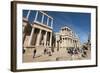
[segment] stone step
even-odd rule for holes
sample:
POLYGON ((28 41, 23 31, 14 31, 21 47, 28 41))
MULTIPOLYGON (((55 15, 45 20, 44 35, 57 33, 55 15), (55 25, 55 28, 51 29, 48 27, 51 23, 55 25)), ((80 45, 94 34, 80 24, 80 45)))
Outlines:
POLYGON ((37 46, 39 47, 31 48, 26 48, 25 50, 25 54, 33 54, 34 49, 36 49, 36 55, 40 55, 44 53, 44 51, 45 47, 43 46, 37 46))

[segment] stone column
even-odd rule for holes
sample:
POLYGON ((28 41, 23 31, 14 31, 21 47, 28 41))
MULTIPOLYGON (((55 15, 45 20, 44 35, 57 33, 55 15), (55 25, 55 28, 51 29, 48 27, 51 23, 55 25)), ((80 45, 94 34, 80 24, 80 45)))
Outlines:
POLYGON ((52 18, 51 24, 51 28, 53 28, 53 20, 52 18))
POLYGON ((77 44, 78 44, 76 40, 76 47, 77 49, 77 44))
POLYGON ((68 38, 66 36, 66 47, 68 47, 68 38))
POLYGON ((29 10, 27 15, 26 17, 28 20, 31 10, 29 10))
POLYGON ((71 47, 73 47, 72 44, 72 39, 70 39, 71 45, 71 47))
POLYGON ((49 25, 49 16, 47 19, 47 25, 49 25))
POLYGON ((51 31, 50 38, 50 48, 52 45, 52 33, 51 31))
POLYGON ((34 32, 34 28, 32 28, 31 34, 29 40, 29 45, 32 45, 33 36, 34 32))
POLYGON ((38 10, 36 13, 35 20, 33 21, 37 21, 38 14, 38 10))
POLYGON ((70 40, 70 48, 71 46, 71 38, 70 40))
POLYGON ((66 48, 67 46, 67 36, 66 38, 66 48))
POLYGON ((41 22, 43 25, 44 15, 45 14, 42 14, 42 18, 41 22))
POLYGON ((40 30, 38 34, 36 42, 36 46, 39 46, 40 44, 41 32, 43 30, 40 30))
POLYGON ((71 39, 69 39, 70 44, 69 42, 71 48, 71 39))
POLYGON ((44 46, 46 46, 47 38, 47 32, 45 32, 44 39, 44 46))
POLYGON ((69 37, 67 41, 68 41, 67 44, 68 42, 68 47, 69 47, 69 37))
POLYGON ((73 42, 75 48, 75 39, 73 42))
POLYGON ((72 38, 72 45, 74 48, 73 40, 72 38))

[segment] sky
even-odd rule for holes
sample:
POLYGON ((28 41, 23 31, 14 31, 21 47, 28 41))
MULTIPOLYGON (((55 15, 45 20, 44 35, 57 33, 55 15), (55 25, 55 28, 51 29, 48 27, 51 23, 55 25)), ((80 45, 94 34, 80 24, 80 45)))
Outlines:
MULTIPOLYGON (((62 27, 66 26, 71 28, 72 30, 73 31, 78 35, 81 42, 82 43, 87 42, 88 36, 91 31, 91 14, 89 13, 81 13, 77 12, 79 13, 75 12, 60 12, 56 11, 58 12, 50 11, 43 11, 46 13, 50 16, 53 17, 54 21, 53 22, 53 31, 55 32, 59 32, 61 27, 62 27)), ((30 23, 32 23, 35 17, 35 15, 36 11, 31 10, 29 17, 29 19, 28 19, 30 23)), ((27 17, 26 16, 28 12, 28 10, 23 10, 23 17, 27 17)))

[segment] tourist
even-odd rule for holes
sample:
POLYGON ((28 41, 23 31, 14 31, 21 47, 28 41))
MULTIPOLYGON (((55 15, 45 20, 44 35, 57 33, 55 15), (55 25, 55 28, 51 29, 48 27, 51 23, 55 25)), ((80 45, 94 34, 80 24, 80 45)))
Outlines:
POLYGON ((23 55, 25 53, 25 49, 23 49, 23 55))
POLYGON ((45 47, 44 52, 45 55, 47 53, 47 49, 45 47))
POLYGON ((33 59, 35 57, 36 53, 36 49, 34 49, 33 54, 33 59))

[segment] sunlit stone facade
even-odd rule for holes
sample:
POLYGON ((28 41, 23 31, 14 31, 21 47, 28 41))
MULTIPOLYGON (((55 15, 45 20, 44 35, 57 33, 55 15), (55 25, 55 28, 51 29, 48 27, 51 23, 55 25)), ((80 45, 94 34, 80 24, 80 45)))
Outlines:
POLYGON ((52 29, 53 22, 53 18, 45 13, 41 11, 36 11, 35 18, 33 22, 33 23, 30 24, 28 20, 28 19, 30 12, 31 11, 29 11, 26 18, 23 18, 23 41, 24 47, 36 47, 41 45, 46 46, 47 46, 51 47, 52 41, 52 30, 53 28, 52 29))
POLYGON ((56 34, 56 47, 65 48, 70 48, 71 47, 76 48, 80 48, 80 41, 78 36, 76 36, 76 35, 70 28, 65 26, 66 27, 62 27, 60 31, 57 33, 56 34))

